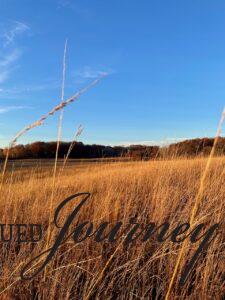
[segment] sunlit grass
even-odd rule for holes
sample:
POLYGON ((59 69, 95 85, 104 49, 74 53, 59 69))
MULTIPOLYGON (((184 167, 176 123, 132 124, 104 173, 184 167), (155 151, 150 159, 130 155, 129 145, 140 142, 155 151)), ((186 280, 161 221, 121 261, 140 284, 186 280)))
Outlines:
MULTIPOLYGON (((106 268, 108 260, 118 246, 120 241, 114 245, 106 242, 98 244, 91 238, 76 246, 72 240, 60 248, 58 252, 47 269, 45 281, 42 273, 33 280, 24 282, 19 280, 20 269, 25 263, 45 249, 46 235, 44 239, 33 248, 30 243, 19 246, 15 243, 8 245, 0 243, 2 259, 1 287, 2 297, 15 299, 15 295, 19 295, 20 299, 30 299, 36 295, 43 299, 84 299, 88 296, 98 299, 158 299, 165 297, 181 244, 175 245, 169 240, 161 244, 157 243, 153 238, 143 244, 139 239, 131 246, 126 249, 121 245, 106 268), (99 277, 103 269, 105 274, 99 277)), ((92 221, 96 227, 103 221, 109 221, 112 225, 118 221, 127 224, 130 218, 136 216, 138 223, 146 224, 151 221, 160 224, 166 221, 170 222, 171 228, 175 228, 178 223, 188 222, 195 198, 199 188, 199 180, 206 163, 206 159, 180 159, 167 161, 129 162, 108 163, 100 164, 69 165, 61 172, 59 167, 57 172, 53 205, 53 209, 66 197, 79 192, 90 192, 92 196, 87 204, 80 212, 76 222, 92 221)), ((209 226, 217 222, 221 222, 219 237, 212 243, 206 255, 198 262, 193 276, 182 290, 178 285, 180 271, 176 278, 171 294, 171 299, 184 299, 191 296, 191 299, 220 299, 224 293, 224 218, 225 211, 224 204, 225 158, 214 158, 206 179, 204 194, 204 199, 201 203, 194 224, 205 222, 209 226)), ((0 210, 1 214, 1 223, 41 223, 46 234, 49 215, 49 200, 51 195, 52 181, 52 168, 36 167, 31 168, 12 168, 6 172, 1 194, 0 210)), ((189 251, 185 251, 180 270, 198 245, 187 244, 193 248, 189 251)), ((72 204, 65 211, 65 218, 72 209, 72 204)), ((57 234, 58 230, 51 225, 52 234, 57 234)))

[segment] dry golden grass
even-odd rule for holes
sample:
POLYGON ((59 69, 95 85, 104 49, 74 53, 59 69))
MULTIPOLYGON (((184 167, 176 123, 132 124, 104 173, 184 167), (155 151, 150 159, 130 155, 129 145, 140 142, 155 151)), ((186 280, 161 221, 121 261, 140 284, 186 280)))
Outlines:
MULTIPOLYGON (((174 244, 169 240, 159 244, 153 237, 145 243, 139 239, 127 248, 120 244, 120 240, 113 244, 107 242, 99 243, 90 238, 79 244, 75 244, 73 240, 69 241, 58 250, 57 254, 48 266, 43 277, 43 272, 30 281, 21 281, 19 276, 22 266, 45 249, 46 243, 50 200, 52 189, 52 168, 33 167, 10 170, 6 173, 1 193, 0 209, 1 213, 1 223, 42 223, 45 234, 43 240, 34 247, 30 244, 0 244, 1 252, 0 299, 161 299, 165 298, 174 269, 181 244, 174 244)), ((118 221, 122 221, 125 227, 131 217, 137 216, 137 222, 145 225, 150 222, 155 222, 159 225, 166 221, 170 223, 171 229, 176 227, 180 223, 188 222, 199 186, 200 178, 206 164, 206 159, 137 162, 112 163, 96 164, 92 163, 77 167, 68 165, 61 173, 59 168, 56 181, 53 203, 54 208, 64 199, 72 194, 80 192, 91 192, 90 200, 82 209, 76 222, 92 221, 96 227, 103 221, 109 221, 112 226, 118 221)), ((184 288, 180 288, 178 284, 180 273, 184 264, 193 254, 198 245, 188 243, 183 256, 178 274, 175 279, 170 295, 170 299, 221 299, 225 293, 224 277, 225 253, 224 249, 225 235, 224 227, 225 211, 224 192, 225 172, 225 158, 214 158, 207 176, 203 199, 193 225, 206 222, 208 227, 220 221, 220 233, 208 250, 206 255, 201 257, 192 276, 187 282, 184 288)), ((56 235, 60 231, 51 224, 52 236, 56 235)), ((72 204, 65 209, 65 217, 71 210, 72 204)))

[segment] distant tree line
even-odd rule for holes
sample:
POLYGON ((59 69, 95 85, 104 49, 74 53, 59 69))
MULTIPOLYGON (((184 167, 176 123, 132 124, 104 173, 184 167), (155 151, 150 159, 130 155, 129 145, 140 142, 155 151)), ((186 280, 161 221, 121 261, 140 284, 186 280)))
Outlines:
MULTIPOLYGON (((94 145, 86 145, 81 142, 75 142, 74 146, 69 157, 72 158, 82 159, 89 158, 129 157, 134 159, 145 160, 159 158, 185 157, 202 156, 208 155, 212 148, 214 140, 213 138, 199 138, 195 139, 187 140, 169 145, 164 147, 155 146, 133 145, 125 147, 126 146, 108 146, 92 144, 94 145)), ((56 150, 57 142, 34 142, 34 143, 23 145, 18 145, 10 149, 9 154, 9 159, 44 158, 54 158, 56 150)), ((66 155, 71 144, 70 142, 61 142, 59 150, 59 158, 64 158, 66 155)), ((225 138, 220 137, 216 149, 216 155, 225 155, 225 138)), ((7 148, 3 149, 0 149, 0 159, 4 159, 7 152, 7 148)))
MULTIPOLYGON (((150 159, 156 157, 159 149, 159 147, 155 146, 151 146, 133 145, 128 147, 118 146, 113 147, 93 144, 94 145, 85 145, 81 142, 75 142, 75 143, 69 156, 71 158, 75 158, 80 159, 89 158, 89 159, 93 158, 126 157, 130 157, 140 159, 150 159)), ((9 159, 43 158, 54 158, 56 152, 57 142, 35 142, 30 144, 24 145, 18 145, 14 147, 9 150, 9 159)), ((58 154, 59 158, 64 158, 68 151, 71 144, 70 142, 61 142, 60 145, 58 154)), ((0 149, 0 159, 6 157, 7 152, 7 148, 3 149, 0 149)))
MULTIPOLYGON (((169 145, 168 147, 161 148, 160 155, 166 157, 188 157, 201 156, 205 156, 209 155, 214 143, 214 139, 212 138, 198 138, 194 139, 191 139, 169 145)), ((215 155, 219 156, 220 155, 225 155, 225 138, 221 137, 219 137, 215 150, 215 155)))

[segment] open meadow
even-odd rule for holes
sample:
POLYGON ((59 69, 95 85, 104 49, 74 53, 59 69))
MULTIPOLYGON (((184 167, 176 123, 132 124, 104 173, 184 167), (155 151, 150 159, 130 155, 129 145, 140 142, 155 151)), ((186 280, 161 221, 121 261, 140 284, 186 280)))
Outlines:
MULTIPOLYGON (((32 167, 24 166, 14 168, 9 164, 1 189, 1 198, 0 207, 2 224, 18 223, 40 223, 43 227, 43 239, 36 244, 28 243, 0 243, 1 252, 0 279, 0 299, 164 299, 173 273, 182 243, 172 243, 169 238, 160 243, 156 240, 156 233, 143 243, 140 236, 128 245, 122 244, 123 235, 111 243, 106 239, 100 243, 95 241, 92 236, 77 244, 70 238, 62 245, 44 270, 31 280, 25 281, 20 280, 20 272, 24 265, 46 249, 46 243, 52 245, 59 230, 53 223, 55 208, 66 198, 76 193, 89 192, 91 196, 76 216, 70 231, 79 223, 91 221, 96 229, 101 222, 110 222, 107 231, 117 222, 122 222, 122 229, 132 221, 144 225, 154 222, 158 225, 169 222, 171 230, 181 224, 189 221, 207 159, 203 158, 154 161, 87 163, 69 163, 64 168, 59 164, 54 182, 53 179, 53 166, 33 163, 32 167)), ((205 182, 203 194, 192 227, 204 222, 206 229, 216 223, 220 224, 217 236, 210 244, 206 254, 201 255, 183 288, 178 285, 180 273, 198 247, 198 243, 187 243, 168 299, 222 299, 225 294, 224 273, 225 261, 225 229, 224 225, 225 215, 224 187, 225 179, 225 158, 219 157, 212 160, 205 182)), ((65 207, 60 215, 59 222, 61 225, 77 204, 72 201, 65 207)), ((43 258, 33 266, 34 271, 43 258)))

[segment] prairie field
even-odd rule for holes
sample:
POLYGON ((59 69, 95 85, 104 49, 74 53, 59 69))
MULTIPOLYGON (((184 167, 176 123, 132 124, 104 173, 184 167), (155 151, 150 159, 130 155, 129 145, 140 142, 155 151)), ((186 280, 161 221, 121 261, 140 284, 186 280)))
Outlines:
MULTIPOLYGON (((0 299, 165 299, 183 242, 173 243, 169 237, 160 243, 154 234, 145 243, 141 239, 141 235, 130 244, 126 246, 121 242, 124 236, 120 236, 112 243, 108 241, 96 242, 92 236, 79 243, 70 238, 60 247, 46 268, 31 280, 21 280, 20 273, 23 266, 46 249, 46 244, 52 245, 59 231, 53 223, 55 209, 64 199, 76 193, 89 192, 91 195, 74 220, 73 227, 83 222, 92 222, 95 229, 103 222, 110 222, 107 231, 120 221, 124 229, 131 219, 143 227, 152 221, 159 225, 167 221, 170 225, 170 231, 179 225, 189 221, 199 188, 201 178, 207 162, 207 158, 196 158, 153 161, 86 163, 68 163, 64 169, 59 165, 53 181, 53 165, 44 166, 35 162, 30 166, 24 165, 15 167, 10 162, 2 183, 0 198, 1 224, 41 224, 43 228, 43 239, 36 244, 28 243, 0 243, 1 250, 0 299)), ((185 265, 194 254, 200 242, 192 243, 188 239, 168 299, 223 299, 225 292, 225 229, 224 225, 225 215, 224 187, 225 179, 225 157, 213 158, 204 183, 204 188, 192 227, 204 222, 207 229, 215 223, 219 223, 218 235, 211 242, 206 253, 202 253, 184 287, 179 286, 180 275, 185 265)), ((77 203, 73 200, 63 210, 59 224, 63 223, 77 203)), ((41 259, 31 268, 35 269, 41 263, 41 259)))

